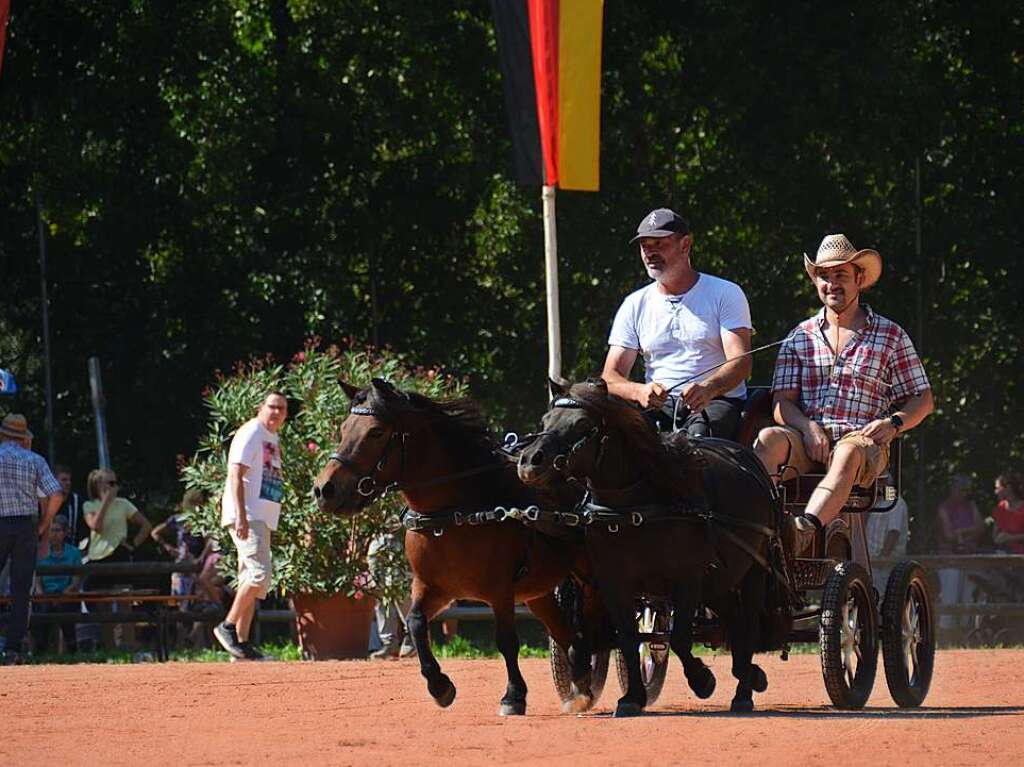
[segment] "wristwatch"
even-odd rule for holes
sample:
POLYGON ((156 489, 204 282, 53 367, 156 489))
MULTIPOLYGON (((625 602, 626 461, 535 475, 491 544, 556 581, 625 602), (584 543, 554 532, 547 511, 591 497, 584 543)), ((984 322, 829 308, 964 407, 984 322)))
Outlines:
POLYGON ((903 419, 897 414, 892 414, 889 419, 890 423, 896 428, 897 433, 901 430, 904 424, 903 419))

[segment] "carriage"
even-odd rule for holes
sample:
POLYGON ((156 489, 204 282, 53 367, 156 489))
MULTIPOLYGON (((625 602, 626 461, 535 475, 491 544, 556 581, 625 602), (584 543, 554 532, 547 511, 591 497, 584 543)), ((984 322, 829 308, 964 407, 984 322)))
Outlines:
MULTIPOLYGON (((854 488, 839 517, 819 533, 815 558, 779 558, 779 562, 794 599, 790 607, 788 632, 770 648, 786 659, 792 643, 818 643, 825 688, 833 704, 842 710, 863 708, 873 690, 880 651, 888 690, 899 707, 918 707, 927 695, 932 675, 936 640, 936 618, 929 577, 921 565, 909 559, 896 564, 885 583, 875 584, 866 538, 866 514, 890 512, 901 495, 901 443, 894 442, 889 467, 871 488, 854 488)), ((642 678, 649 705, 658 698, 668 670, 670 633, 675 616, 669 601, 659 594, 638 596, 636 610, 642 678)), ((822 475, 800 475, 791 467, 783 467, 776 479, 780 510, 786 514, 800 514, 822 475)), ((766 423, 771 396, 767 388, 751 388, 735 438, 741 444, 752 444, 758 429, 766 423)), ((712 611, 702 606, 693 617, 695 640, 714 650, 729 643, 721 623, 712 611)), ((552 643, 551 663, 555 686, 564 697, 569 692, 566 656, 552 643)), ((579 620, 575 583, 565 582, 559 589, 558 600, 572 619, 579 620)), ((595 695, 600 689, 610 664, 609 650, 596 652, 592 661, 595 695)), ((627 684, 623 656, 615 651, 615 667, 623 691, 627 684)))

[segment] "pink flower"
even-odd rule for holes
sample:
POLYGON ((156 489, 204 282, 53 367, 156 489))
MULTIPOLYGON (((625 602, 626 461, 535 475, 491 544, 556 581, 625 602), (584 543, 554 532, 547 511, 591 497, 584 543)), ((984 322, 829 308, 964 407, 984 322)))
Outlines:
POLYGON ((319 446, 315 442, 311 441, 306 444, 308 452, 314 453, 319 450, 319 446))
POLYGON ((305 359, 305 351, 299 351, 293 356, 292 360, 295 362, 303 362, 305 359))

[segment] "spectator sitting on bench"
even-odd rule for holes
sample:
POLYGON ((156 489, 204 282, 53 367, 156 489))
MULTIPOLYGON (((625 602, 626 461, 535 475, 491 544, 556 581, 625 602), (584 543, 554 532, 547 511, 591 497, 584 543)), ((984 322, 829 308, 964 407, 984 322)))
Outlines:
MULTIPOLYGON (((152 526, 148 519, 128 500, 118 497, 118 485, 115 473, 108 469, 95 469, 88 475, 87 488, 90 499, 84 506, 85 521, 91 531, 88 549, 88 564, 132 562, 134 550, 148 538, 152 530, 152 526), (140 528, 132 541, 128 541, 128 526, 129 522, 140 528)), ((130 587, 130 577, 123 575, 90 575, 87 579, 87 589, 92 590, 105 590, 126 587, 130 587)), ((123 643, 130 647, 134 644, 134 626, 125 623, 122 628, 123 643)), ((107 650, 113 649, 114 632, 111 624, 106 624, 103 630, 104 644, 107 650)), ((129 605, 125 604, 118 609, 129 609, 129 605)))
POLYGON ((949 495, 937 506, 937 514, 940 524, 940 538, 938 549, 940 553, 954 553, 961 554, 974 552, 985 530, 985 524, 974 501, 968 497, 971 481, 967 474, 954 474, 950 481, 949 495))
MULTIPOLYGON (((206 502, 205 494, 200 490, 192 488, 186 491, 179 505, 179 511, 155 527, 151 533, 151 537, 163 551, 174 557, 175 563, 203 563, 212 545, 212 540, 191 532, 185 519, 184 510, 200 507, 206 502)), ((196 573, 188 573, 176 572, 171 574, 171 594, 178 596, 190 596, 196 593, 196 573)), ((181 611, 187 611, 193 608, 191 601, 183 601, 178 604, 181 611)), ((197 632, 194 626, 191 635, 194 642, 197 632)), ((178 628, 183 631, 185 627, 179 623, 178 628)))
POLYGON ((1024 553, 1024 479, 1015 472, 1006 472, 996 477, 994 488, 998 503, 992 514, 995 525, 993 540, 997 547, 1015 554, 1024 553))
MULTIPOLYGON (((45 555, 38 560, 38 565, 50 565, 69 566, 80 565, 83 560, 79 551, 73 544, 66 542, 70 527, 67 517, 58 513, 51 523, 45 555)), ((78 592, 81 586, 81 577, 77 575, 36 575, 35 594, 57 595, 78 592)), ((79 611, 79 603, 49 603, 43 602, 34 604, 33 609, 36 613, 74 613, 79 611)), ((37 624, 32 626, 32 634, 35 646, 34 650, 37 654, 46 652, 49 646, 50 626, 46 624, 37 624)), ((65 652, 73 653, 76 649, 74 623, 61 623, 56 625, 63 638, 65 652)))

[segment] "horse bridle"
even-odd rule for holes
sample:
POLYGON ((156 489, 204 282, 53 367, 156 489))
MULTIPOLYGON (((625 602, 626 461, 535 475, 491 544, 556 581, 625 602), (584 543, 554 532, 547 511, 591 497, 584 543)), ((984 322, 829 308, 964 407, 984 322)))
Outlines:
MULTIPOLYGON (((362 508, 380 496, 391 490, 398 488, 401 477, 404 473, 406 460, 406 445, 411 432, 403 432, 394 429, 380 456, 368 473, 363 475, 356 483, 355 488, 360 497, 358 508, 362 508), (390 452, 397 442, 401 445, 400 462, 398 477, 394 482, 382 486, 378 485, 376 478, 377 473, 385 468, 390 452)), ((328 457, 328 462, 333 461, 349 469, 357 475, 361 472, 352 460, 342 456, 338 452, 334 452, 328 457)), ((374 416, 381 420, 381 415, 371 408, 363 406, 353 406, 350 410, 350 414, 364 416, 374 416)))
MULTIPOLYGON (((574 455, 583 449, 593 440, 599 439, 593 470, 597 474, 604 455, 608 436, 605 432, 605 422, 603 416, 600 424, 595 426, 570 446, 567 452, 556 455, 552 462, 552 467, 567 477, 572 478, 569 473, 571 461, 574 455)), ((589 411, 586 405, 578 400, 568 397, 559 397, 552 402, 551 408, 575 409, 589 411)))
MULTIPOLYGON (((433 479, 410 484, 400 482, 406 468, 406 450, 408 439, 416 429, 406 431, 393 431, 378 460, 368 474, 363 475, 356 484, 355 489, 361 497, 357 507, 362 508, 379 497, 393 491, 423 488, 499 469, 500 463, 491 464, 433 478, 433 479), (377 484, 376 475, 386 464, 390 451, 397 442, 401 444, 399 472, 395 480, 383 486, 377 484)), ((335 452, 328 457, 328 462, 334 461, 347 468, 355 474, 360 473, 353 461, 335 452)), ((381 420, 387 420, 381 414, 369 407, 363 406, 352 406, 349 414, 364 416, 374 416, 381 420)))

